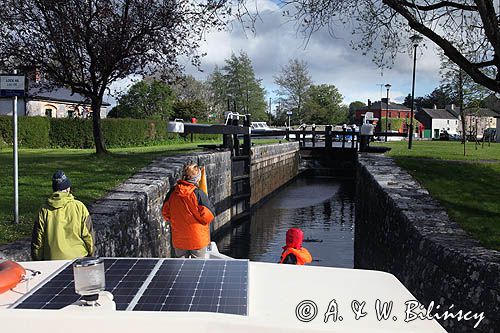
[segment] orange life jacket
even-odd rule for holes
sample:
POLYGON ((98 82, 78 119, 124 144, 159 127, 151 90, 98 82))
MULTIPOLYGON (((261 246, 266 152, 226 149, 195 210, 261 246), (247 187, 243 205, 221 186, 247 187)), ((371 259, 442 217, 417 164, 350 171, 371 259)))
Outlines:
POLYGON ((306 248, 303 247, 299 249, 291 248, 286 248, 283 252, 280 259, 280 264, 284 262, 285 258, 290 254, 296 255, 295 256, 297 260, 297 265, 304 265, 304 264, 312 262, 312 257, 310 253, 306 248))
POLYGON ((178 249, 189 250, 194 250, 202 248, 206 246, 210 243, 210 238, 209 223, 212 222, 215 216, 215 211, 206 194, 196 186, 184 180, 180 180, 173 189, 168 194, 165 200, 162 210, 162 215, 171 225, 172 238, 173 246, 178 249))

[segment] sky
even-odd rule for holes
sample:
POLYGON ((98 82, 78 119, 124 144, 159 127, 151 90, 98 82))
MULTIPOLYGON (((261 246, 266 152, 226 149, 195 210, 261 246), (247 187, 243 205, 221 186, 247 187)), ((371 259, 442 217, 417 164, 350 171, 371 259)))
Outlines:
MULTIPOLYGON (((185 60, 186 73, 204 81, 216 65, 223 66, 224 60, 230 57, 232 53, 246 52, 252 62, 256 77, 262 79, 262 83, 267 92, 267 98, 276 99, 274 78, 289 59, 296 58, 306 61, 314 84, 334 84, 344 97, 344 103, 348 104, 353 101, 359 100, 367 103, 368 98, 374 101, 386 96, 386 90, 379 85, 391 84, 390 99, 401 103, 411 90, 412 76, 412 55, 400 53, 391 69, 380 69, 372 61, 371 54, 363 55, 361 51, 353 50, 349 45, 352 38, 350 34, 351 28, 340 26, 335 33, 337 38, 333 38, 326 30, 319 31, 313 34, 306 44, 304 35, 297 31, 295 24, 282 16, 282 12, 274 2, 266 0, 258 0, 260 19, 255 26, 255 33, 243 30, 241 24, 235 22, 231 30, 220 32, 209 33, 201 44, 200 52, 208 54, 202 59, 201 72, 185 60)), ((424 40, 425 47, 421 47, 417 53, 417 62, 415 96, 423 96, 433 91, 440 83, 439 69, 440 61, 432 41, 424 40)), ((125 83, 121 82, 116 85, 122 87, 125 83)))

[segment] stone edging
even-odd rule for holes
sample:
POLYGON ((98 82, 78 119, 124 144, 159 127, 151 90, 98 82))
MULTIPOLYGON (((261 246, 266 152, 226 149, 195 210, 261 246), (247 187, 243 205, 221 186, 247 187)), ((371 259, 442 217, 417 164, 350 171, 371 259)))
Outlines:
MULTIPOLYGON (((392 158, 379 155, 367 155, 360 155, 357 177, 356 200, 355 267, 382 270, 394 274, 422 303, 429 304, 432 300, 446 310, 453 303, 456 310, 472 311, 478 313, 484 311, 486 317, 477 329, 481 332, 492 332, 500 327, 500 252, 486 249, 477 241, 469 237, 455 222, 451 221, 441 205, 405 171, 398 167, 392 158)), ((442 323, 448 330, 458 332, 471 332, 471 321, 466 323, 450 320, 442 323)))

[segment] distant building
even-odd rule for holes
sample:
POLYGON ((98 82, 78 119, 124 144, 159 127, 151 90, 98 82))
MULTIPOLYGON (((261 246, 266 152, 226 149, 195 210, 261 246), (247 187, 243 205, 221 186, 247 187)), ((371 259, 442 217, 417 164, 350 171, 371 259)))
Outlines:
POLYGON ((483 136, 484 132, 487 128, 497 128, 497 119, 500 115, 498 113, 488 108, 470 108, 465 110, 466 124, 466 132, 468 136, 472 137, 476 137, 480 140, 483 136))
POLYGON ((398 128, 391 128, 389 122, 388 127, 388 131, 396 131, 402 133, 407 132, 406 125, 410 123, 410 119, 411 109, 401 104, 394 103, 389 100, 389 102, 387 105, 387 98, 381 98, 383 100, 372 103, 368 99, 368 105, 360 108, 356 110, 356 124, 361 125, 363 117, 366 112, 373 112, 374 117, 379 119, 374 132, 380 132, 382 123, 385 124, 386 119, 387 115, 390 118, 399 118, 403 120, 398 128))
POLYGON ((423 108, 416 113, 415 117, 424 127, 422 135, 423 138, 428 138, 439 139, 440 133, 445 131, 451 135, 457 135, 461 133, 461 128, 459 114, 459 109, 453 106, 451 106, 444 109, 437 109, 435 106, 433 109, 423 108))
MULTIPOLYGON (((91 105, 89 100, 79 94, 72 94, 70 90, 66 88, 56 88, 51 91, 42 91, 38 88, 34 88, 34 84, 39 80, 39 74, 26 74, 27 86, 28 87, 26 96, 23 98, 18 98, 17 112, 19 116, 43 116, 55 118, 90 118, 92 115, 91 105)), ((8 97, 0 98, 0 115, 12 115, 13 109, 12 98, 8 97)), ((103 103, 100 112, 101 118, 106 118, 107 112, 107 108, 111 105, 107 103, 103 103)))

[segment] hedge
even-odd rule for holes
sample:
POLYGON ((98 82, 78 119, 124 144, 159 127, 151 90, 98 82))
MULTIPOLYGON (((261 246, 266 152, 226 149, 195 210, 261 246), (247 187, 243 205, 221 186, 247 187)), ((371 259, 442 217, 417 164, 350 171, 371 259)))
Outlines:
MULTIPOLYGON (((70 148, 94 148, 91 119, 48 118, 44 117, 19 117, 19 146, 26 148, 55 148, 59 147, 70 148)), ((102 129, 105 145, 110 148, 175 143, 187 140, 174 133, 167 133, 165 121, 158 120, 148 120, 120 118, 116 119, 102 119, 102 129)), ((12 117, 6 116, 0 116, 0 145, 12 145, 12 117)), ((220 139, 220 135, 197 135, 193 136, 197 140, 215 140, 220 139)))
MULTIPOLYGON (((18 117, 18 142, 19 146, 27 148, 44 148, 49 147, 49 136, 50 122, 48 118, 44 117, 26 117, 18 117)), ((13 143, 12 116, 0 116, 0 137, 3 144, 9 145, 13 143)))

